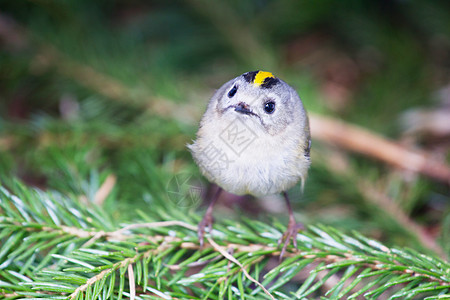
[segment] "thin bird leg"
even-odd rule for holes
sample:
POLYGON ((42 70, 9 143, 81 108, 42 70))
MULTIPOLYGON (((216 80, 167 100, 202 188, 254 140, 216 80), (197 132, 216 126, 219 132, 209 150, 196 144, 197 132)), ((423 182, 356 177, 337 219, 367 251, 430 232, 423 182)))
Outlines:
POLYGON ((208 227, 208 232, 211 232, 212 230, 213 221, 213 217, 212 213, 214 204, 216 203, 222 191, 222 187, 221 189, 220 186, 214 195, 211 202, 210 203, 203 218, 199 224, 198 227, 198 237, 200 245, 200 247, 203 247, 204 242, 205 228, 208 227))
POLYGON ((289 215, 289 221, 287 229, 279 240, 278 242, 278 246, 283 245, 280 255, 280 259, 283 257, 287 247, 289 244, 291 239, 293 240, 293 244, 296 249, 297 247, 297 235, 299 231, 304 229, 304 226, 300 223, 296 223, 294 215, 287 193, 283 191, 283 195, 288 209, 289 215))

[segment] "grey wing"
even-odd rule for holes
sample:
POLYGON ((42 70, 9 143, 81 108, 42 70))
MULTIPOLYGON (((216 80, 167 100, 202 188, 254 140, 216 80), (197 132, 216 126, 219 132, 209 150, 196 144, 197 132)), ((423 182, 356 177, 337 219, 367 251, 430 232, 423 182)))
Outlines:
POLYGON ((309 118, 306 119, 305 129, 305 133, 307 138, 306 139, 304 147, 305 153, 305 157, 309 159, 310 157, 311 143, 311 139, 309 123, 309 118))

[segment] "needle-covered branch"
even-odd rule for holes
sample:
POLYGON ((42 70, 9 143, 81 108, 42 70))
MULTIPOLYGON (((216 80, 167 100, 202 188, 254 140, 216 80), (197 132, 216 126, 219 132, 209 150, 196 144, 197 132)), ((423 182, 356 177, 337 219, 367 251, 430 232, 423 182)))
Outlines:
MULTIPOLYGON (((337 298, 354 297, 360 294, 372 297, 386 293, 398 298, 414 295, 427 296, 447 295, 450 288, 450 264, 438 258, 425 255, 409 249, 390 248, 373 239, 369 239, 357 233, 347 235, 331 227, 312 226, 298 235, 298 249, 288 248, 283 261, 278 263, 280 250, 276 243, 283 230, 261 222, 248 220, 244 223, 227 222, 217 225, 203 248, 197 243, 196 226, 189 222, 168 220, 149 222, 138 221, 134 224, 106 226, 99 222, 92 222, 92 211, 96 211, 96 218, 108 219, 106 213, 94 205, 89 210, 80 205, 79 200, 61 196, 56 203, 54 193, 46 193, 16 185, 12 192, 1 188, 0 209, 4 216, 0 219, 2 247, 0 248, 1 270, 0 293, 6 298, 24 297, 85 299, 110 298, 134 295, 141 298, 157 296, 169 299, 200 298, 207 293, 211 299, 225 295, 235 297, 244 296, 250 299, 272 298, 281 299, 300 298, 310 296, 320 290, 337 298), (332 275, 339 283, 326 291, 326 282, 332 275), (287 285, 298 287, 295 291, 286 289, 287 285), (14 194, 14 189, 20 190, 20 198, 14 194)), ((155 218, 148 215, 147 220, 155 218)))

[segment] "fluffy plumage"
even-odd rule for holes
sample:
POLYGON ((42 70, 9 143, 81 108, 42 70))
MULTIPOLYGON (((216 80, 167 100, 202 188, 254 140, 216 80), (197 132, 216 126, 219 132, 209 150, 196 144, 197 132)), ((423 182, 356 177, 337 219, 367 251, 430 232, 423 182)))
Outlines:
POLYGON ((227 191, 238 195, 249 194, 256 196, 261 196, 283 192, 295 185, 298 181, 305 180, 310 163, 309 154, 310 138, 308 118, 302 103, 296 91, 286 83, 267 72, 256 71, 243 74, 226 83, 218 89, 209 102, 207 109, 201 121, 196 140, 193 144, 188 146, 203 175, 227 191), (258 73, 264 73, 267 77, 258 84, 253 82, 258 73), (264 110, 268 102, 275 103, 274 111, 269 113, 264 110), (261 82, 270 82, 270 86, 264 86, 261 82))

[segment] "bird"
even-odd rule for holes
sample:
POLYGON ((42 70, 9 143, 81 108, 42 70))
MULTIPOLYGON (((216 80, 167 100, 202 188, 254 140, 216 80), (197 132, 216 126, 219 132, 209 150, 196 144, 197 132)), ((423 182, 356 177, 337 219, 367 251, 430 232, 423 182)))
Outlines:
POLYGON ((305 227, 300 223, 296 222, 287 191, 300 181, 302 192, 310 164, 311 137, 308 116, 303 104, 296 90, 270 72, 257 70, 245 73, 225 83, 213 94, 201 119, 196 138, 188 147, 203 176, 219 187, 213 196, 203 218, 198 226, 198 239, 202 248, 206 229, 211 233, 213 222, 213 207, 223 190, 236 195, 250 195, 257 197, 279 194, 283 195, 289 214, 289 220, 287 229, 278 241, 278 246, 283 245, 280 254, 281 259, 292 239, 295 248, 297 248, 297 233, 305 227))

